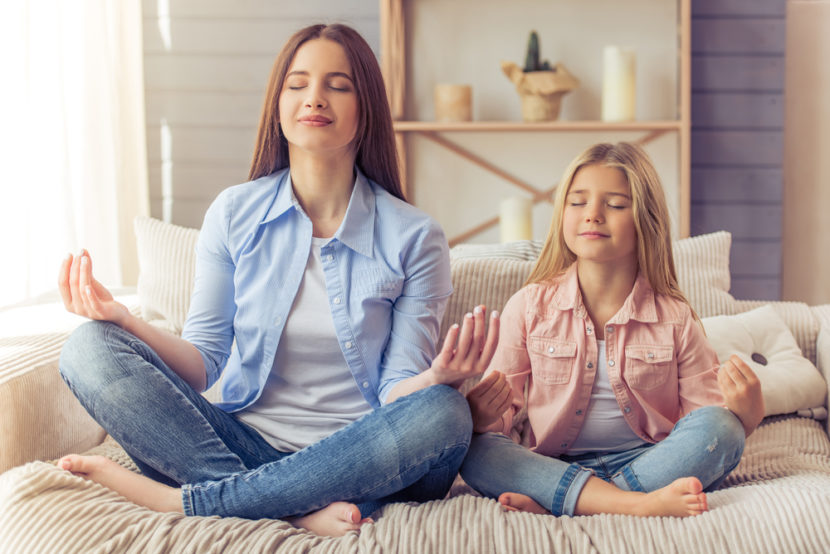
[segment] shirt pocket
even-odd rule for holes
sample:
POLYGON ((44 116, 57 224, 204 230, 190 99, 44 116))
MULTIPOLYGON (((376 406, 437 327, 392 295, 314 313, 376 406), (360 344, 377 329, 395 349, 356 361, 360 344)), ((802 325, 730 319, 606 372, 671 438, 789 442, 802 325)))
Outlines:
POLYGON ((571 379, 576 357, 576 343, 543 337, 528 337, 528 349, 530 357, 533 379, 545 384, 554 385, 567 384, 571 379))
POLYGON ((626 365, 624 377, 627 383, 634 388, 646 390, 653 389, 662 385, 666 382, 672 370, 673 354, 673 345, 626 345, 625 350, 626 365))

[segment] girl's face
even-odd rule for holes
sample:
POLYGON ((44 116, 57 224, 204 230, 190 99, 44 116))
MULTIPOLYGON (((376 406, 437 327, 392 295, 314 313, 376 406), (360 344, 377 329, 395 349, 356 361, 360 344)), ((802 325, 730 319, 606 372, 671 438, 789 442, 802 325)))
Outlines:
POLYGON ((342 46, 336 42, 325 39, 314 39, 306 42, 298 49, 288 69, 279 98, 279 118, 282 131, 289 144, 289 149, 300 149, 309 153, 329 155, 346 152, 353 156, 353 144, 358 125, 358 101, 351 67, 342 46))
POLYGON ((563 219, 563 234, 566 245, 581 260, 588 260, 596 262, 612 262, 636 259, 637 235, 633 216, 631 192, 624 173, 616 168, 599 165, 590 165, 580 168, 573 179, 565 200, 563 219))

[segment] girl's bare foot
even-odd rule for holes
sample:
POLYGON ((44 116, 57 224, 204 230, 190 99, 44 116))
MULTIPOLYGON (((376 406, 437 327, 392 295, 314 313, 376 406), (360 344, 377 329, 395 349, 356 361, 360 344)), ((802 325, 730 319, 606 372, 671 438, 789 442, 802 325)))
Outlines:
POLYGON ((698 515, 708 510, 707 500, 701 482, 695 477, 687 477, 678 479, 666 486, 650 493, 645 494, 640 513, 635 515, 656 516, 669 516, 682 517, 698 515))
MULTIPOLYGON (((681 478, 658 490, 648 493, 621 490, 614 485, 592 476, 588 481, 580 494, 575 511, 575 515, 588 515, 604 513, 646 516, 663 516, 684 517, 698 515, 708 510, 707 500, 701 482, 695 477, 681 478)), ((510 492, 501 494, 498 500, 507 510, 528 512, 536 514, 551 514, 529 496, 510 492)))
POLYGON ((183 508, 180 489, 173 488, 133 472, 102 456, 89 456, 69 455, 60 459, 57 463, 57 467, 69 471, 73 474, 98 483, 120 494, 135 503, 159 512, 176 512, 183 513, 183 508))
POLYGON ((498 501, 507 511, 520 511, 533 513, 535 514, 550 515, 551 513, 536 502, 531 497, 521 494, 508 492, 499 496, 498 501))
POLYGON ((356 505, 344 502, 334 502, 324 508, 301 517, 288 519, 294 526, 306 529, 318 535, 325 536, 341 536, 352 530, 359 530, 362 525, 374 522, 369 518, 362 518, 360 511, 356 505))

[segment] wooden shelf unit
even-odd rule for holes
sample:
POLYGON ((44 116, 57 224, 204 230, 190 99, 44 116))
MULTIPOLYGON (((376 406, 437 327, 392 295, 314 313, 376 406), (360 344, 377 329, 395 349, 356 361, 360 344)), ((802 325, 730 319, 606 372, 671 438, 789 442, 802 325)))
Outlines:
MULTIPOLYGON (((406 96, 406 68, 404 4, 408 0, 380 0, 381 62, 396 134, 404 192, 409 192, 406 152, 406 135, 414 133, 432 141, 483 169, 498 176, 519 188, 531 193, 534 202, 550 201, 556 186, 541 190, 513 176, 507 171, 444 137, 445 133, 463 133, 544 132, 548 133, 587 132, 624 132, 641 133, 633 142, 644 145, 667 133, 675 133, 678 138, 678 229, 680 237, 688 237, 690 229, 691 103, 691 0, 676 0, 678 8, 677 81, 677 119, 669 120, 612 122, 590 120, 529 123, 518 121, 477 121, 450 123, 430 121, 405 121, 404 107, 406 96)), ((499 218, 495 216, 449 239, 451 246, 465 241, 479 233, 498 224, 499 218)))

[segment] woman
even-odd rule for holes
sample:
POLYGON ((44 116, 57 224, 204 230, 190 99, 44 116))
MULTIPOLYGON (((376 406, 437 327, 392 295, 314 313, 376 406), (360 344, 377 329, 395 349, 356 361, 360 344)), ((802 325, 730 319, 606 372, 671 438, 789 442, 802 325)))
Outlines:
POLYGON ((65 259, 60 271, 60 288, 67 310, 95 319, 75 331, 61 354, 61 374, 90 414, 128 451, 149 480, 103 458, 67 456, 58 465, 92 479, 151 509, 197 515, 283 518, 319 534, 340 535, 369 521, 364 517, 389 500, 430 500, 446 495, 466 452, 472 430, 467 402, 452 386, 484 370, 495 348, 498 327, 495 313, 487 337, 483 306, 449 330, 441 352, 435 356, 438 328, 451 288, 446 240, 438 224, 402 200, 391 120, 380 71, 371 49, 355 31, 343 25, 316 25, 300 30, 288 41, 275 62, 267 92, 249 182, 223 191, 209 208, 199 237, 194 291, 182 339, 160 332, 127 312, 93 276, 88 253, 65 259), (212 406, 198 394, 221 376, 222 402, 212 406))

